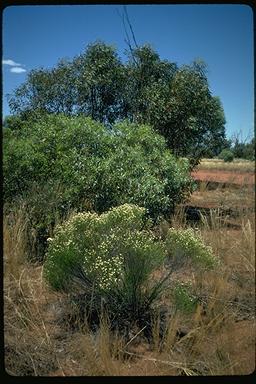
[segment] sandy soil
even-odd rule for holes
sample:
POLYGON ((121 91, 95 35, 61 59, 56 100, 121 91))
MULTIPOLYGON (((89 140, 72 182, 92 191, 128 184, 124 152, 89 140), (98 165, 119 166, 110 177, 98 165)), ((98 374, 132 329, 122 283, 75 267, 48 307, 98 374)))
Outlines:
POLYGON ((220 170, 221 171, 211 170, 197 170, 199 171, 194 171, 193 170, 192 175, 195 180, 204 181, 214 182, 225 183, 243 185, 251 185, 255 184, 255 177, 254 173, 242 173, 226 171, 220 170))

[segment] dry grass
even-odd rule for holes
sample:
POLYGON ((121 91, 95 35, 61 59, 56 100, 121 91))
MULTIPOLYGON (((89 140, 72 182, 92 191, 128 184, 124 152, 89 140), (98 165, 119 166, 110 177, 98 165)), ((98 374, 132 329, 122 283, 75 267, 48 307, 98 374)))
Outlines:
MULTIPOLYGON (((201 298, 194 313, 185 313, 176 310, 171 298, 171 292, 167 291, 163 303, 168 304, 170 315, 164 327, 156 316, 153 331, 153 338, 150 343, 143 336, 143 329, 137 329, 128 340, 124 340, 121 336, 110 332, 107 319, 103 316, 101 325, 97 332, 91 332, 85 323, 82 328, 70 326, 66 320, 69 310, 68 297, 63 294, 56 294, 47 287, 42 278, 42 266, 28 263, 26 255, 26 213, 21 209, 4 219, 4 306, 5 364, 7 373, 17 376, 29 375, 34 376, 128 376, 226 375, 249 374, 254 370, 255 352, 255 324, 254 317, 255 295, 255 234, 254 217, 241 211, 236 219, 241 226, 236 230, 221 226, 216 211, 212 212, 210 220, 205 218, 198 227, 205 241, 213 247, 215 253, 220 257, 222 264, 218 271, 201 273, 191 267, 187 266, 172 276, 173 281, 190 281, 194 292, 201 298)), ((171 224, 177 227, 185 227, 190 225, 185 221, 183 209, 179 209, 171 224)), ((158 232, 164 237, 169 225, 164 221, 158 232)), ((211 192, 202 190, 202 195, 211 192)), ((248 196, 251 205, 252 197, 248 196)), ((233 197, 229 203, 234 203, 233 197)))
POLYGON ((22 267, 25 261, 26 249, 26 236, 27 220, 22 206, 17 211, 13 212, 7 216, 4 217, 3 222, 3 227, 4 263, 4 268, 5 275, 12 276, 16 279, 19 275, 22 267))
POLYGON ((231 162, 224 162, 224 160, 218 159, 202 159, 198 167, 199 170, 219 170, 239 172, 254 172, 255 170, 255 163, 256 162, 247 160, 241 159, 235 159, 231 162))
POLYGON ((221 186, 213 190, 208 190, 206 182, 201 182, 198 187, 198 190, 194 192, 190 201, 191 203, 199 206, 218 207, 234 208, 237 210, 240 206, 241 208, 246 207, 253 209, 255 200, 254 186, 244 186, 233 188, 226 189, 221 186))

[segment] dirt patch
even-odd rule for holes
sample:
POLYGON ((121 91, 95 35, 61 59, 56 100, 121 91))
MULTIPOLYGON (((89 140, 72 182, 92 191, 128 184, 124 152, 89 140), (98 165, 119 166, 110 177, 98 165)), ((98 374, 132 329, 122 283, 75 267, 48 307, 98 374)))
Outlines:
POLYGON ((223 183, 241 185, 251 185, 255 184, 255 176, 253 172, 241 173, 228 171, 218 170, 220 171, 213 170, 215 171, 207 170, 198 170, 192 172, 192 176, 195 180, 200 181, 212 182, 223 183))

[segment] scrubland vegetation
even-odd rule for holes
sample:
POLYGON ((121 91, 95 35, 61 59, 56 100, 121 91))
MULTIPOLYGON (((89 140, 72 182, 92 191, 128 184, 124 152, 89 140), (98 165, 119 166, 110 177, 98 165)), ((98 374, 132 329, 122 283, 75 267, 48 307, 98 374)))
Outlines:
MULTIPOLYGON (((239 213, 240 227, 236 229, 225 227, 219 220, 217 213, 213 211, 210 218, 203 217, 194 229, 185 219, 182 209, 178 210, 170 223, 164 221, 152 229, 144 229, 141 235, 133 235, 141 228, 131 225, 137 219, 128 213, 125 231, 122 215, 116 216, 115 236, 119 241, 110 243, 112 226, 101 223, 108 214, 104 214, 98 225, 103 225, 103 233, 96 231, 97 236, 92 233, 92 250, 103 249, 96 260, 91 259, 91 263, 97 263, 98 268, 92 269, 90 279, 96 283, 92 289, 88 276, 79 269, 71 268, 72 281, 62 280, 71 289, 58 291, 52 289, 60 277, 58 266, 51 266, 50 260, 54 258, 55 247, 62 241, 59 252, 65 252, 66 257, 76 257, 73 253, 68 253, 64 243, 69 241, 70 237, 64 235, 60 240, 61 229, 65 230, 67 224, 59 228, 49 251, 48 266, 29 262, 27 251, 26 234, 28 222, 28 212, 21 208, 4 217, 4 265, 5 359, 6 371, 12 375, 55 375, 59 376, 78 375, 219 375, 248 374, 254 370, 255 352, 254 326, 255 232, 253 214, 239 213), (115 247, 132 263, 122 270, 119 263, 112 264, 115 274, 111 274, 112 269, 99 262, 112 252, 115 247), (208 257, 212 255, 219 261, 213 268, 206 269, 208 257), (133 242, 121 242, 131 230, 133 242), (201 254, 201 260, 206 260, 206 265, 196 261, 197 254, 201 254), (50 270, 54 275, 45 279, 50 270), (186 232, 191 240, 186 242, 186 232), (167 242, 165 253, 162 245, 167 242), (203 242, 195 240, 199 235, 203 242), (114 290, 107 282, 111 280, 114 290), (98 284, 93 274, 99 277, 98 284), (205 248, 208 256, 204 258, 205 248), (108 278, 104 284, 104 277, 108 278)), ((63 258, 56 258, 56 262, 68 273, 69 269, 63 258)), ((83 216, 71 215, 69 220, 77 226, 83 216)), ((86 237, 79 236, 77 246, 90 235, 90 227, 85 225, 87 233, 86 237)), ((140 214, 143 210, 124 205, 123 213, 133 208, 140 214)), ((93 214, 97 224, 101 216, 93 214)), ((86 214, 83 224, 91 217, 86 214)), ((84 232, 83 227, 76 227, 78 231, 84 232)), ((112 212, 123 212, 120 207, 112 212)))
MULTIPOLYGON (((219 99, 211 96, 202 62, 182 67, 164 61, 148 46, 134 49, 127 64, 121 64, 113 48, 98 42, 71 62, 60 62, 53 71, 40 69, 30 72, 26 81, 9 100, 14 114, 5 120, 3 135, 4 210, 3 231, 4 255, 4 313, 5 367, 8 374, 16 376, 137 376, 158 375, 183 376, 250 374, 254 369, 255 353, 254 345, 255 221, 254 193, 251 185, 230 186, 226 184, 209 191, 207 183, 195 184, 190 172, 207 150, 218 152, 223 148, 225 118, 219 99), (195 205, 201 200, 208 202, 208 210, 202 211, 192 221, 185 208, 189 204, 195 205)), ((240 163, 221 162, 226 167, 240 167, 240 163)), ((207 165, 205 160, 198 167, 207 165)))
MULTIPOLYGON (((6 371, 12 375, 76 376, 81 375, 217 375, 249 374, 254 368, 254 279, 255 275, 254 244, 254 199, 253 188, 248 186, 211 190, 201 184, 188 200, 200 206, 200 200, 210 204, 209 199, 216 201, 214 206, 234 208, 236 228, 230 227, 230 217, 221 215, 219 209, 213 209, 197 223, 190 223, 174 192, 175 210, 161 210, 161 199, 155 210, 154 188, 146 188, 143 208, 128 199, 134 168, 125 167, 125 157, 113 163, 131 176, 122 179, 122 174, 108 171, 106 182, 101 174, 102 191, 98 185, 94 193, 110 193, 110 188, 105 191, 107 182, 114 181, 121 187, 127 181, 126 189, 112 188, 112 202, 117 190, 116 208, 97 210, 92 191, 85 203, 83 193, 79 211, 76 198, 79 194, 77 180, 91 169, 74 164, 69 176, 74 178, 74 183, 65 183, 65 163, 63 157, 67 149, 78 157, 71 145, 65 134, 66 119, 47 117, 47 122, 64 121, 60 136, 55 126, 47 131, 47 124, 43 125, 45 141, 33 139, 34 155, 42 161, 42 168, 30 156, 16 163, 16 171, 22 184, 22 191, 28 190, 13 203, 7 197, 4 220, 4 277, 5 353, 6 371), (50 181, 60 166, 58 160, 62 166, 63 173, 59 177, 57 193, 50 190, 50 181), (41 152, 36 145, 48 146, 51 142, 51 157, 56 162, 51 164, 44 146, 41 152), (36 187, 36 180, 43 181, 36 187), (128 194, 122 198, 122 190, 128 194), (31 171, 30 178, 25 177, 31 171)), ((179 173, 169 181, 170 185, 175 180, 176 187, 191 189, 191 181, 185 168, 186 162, 175 165, 179 173)), ((144 183, 148 176, 161 186, 165 157, 162 151, 162 167, 155 169, 155 163, 147 164, 148 173, 143 174, 144 183)), ((139 129, 139 137, 133 139, 142 152, 143 145, 152 145, 152 134, 147 126, 139 129)), ((22 138, 14 133, 11 147, 5 146, 4 169, 14 164, 14 159, 9 160, 22 138)), ((79 137, 79 122, 90 144, 90 126, 101 128, 89 120, 81 119, 77 121, 75 138, 79 137)), ((6 174, 6 193, 13 193, 16 182, 10 170, 6 174)), ((112 147, 105 147, 105 162, 118 155, 112 147)), ((132 153, 132 128, 123 137, 132 153)), ((147 153, 147 161, 153 155, 156 162, 160 157, 155 146, 147 153)), ((82 188, 89 190, 91 179, 86 176, 82 188)), ((105 140, 102 134, 98 138, 98 155, 101 141, 105 140)), ((83 150, 90 154, 92 146, 83 146, 83 150)), ((140 153, 138 168, 143 165, 143 157, 140 153)), ((66 167, 72 167, 72 155, 66 167)), ((80 160, 91 161, 88 155, 80 160)), ((174 161, 166 151, 169 162, 174 161)), ((73 120, 69 120, 71 133, 73 120)), ((38 126, 33 125, 34 133, 38 126)), ((94 172, 100 171, 94 166, 94 172)), ((109 202, 105 196, 103 202, 109 202)))

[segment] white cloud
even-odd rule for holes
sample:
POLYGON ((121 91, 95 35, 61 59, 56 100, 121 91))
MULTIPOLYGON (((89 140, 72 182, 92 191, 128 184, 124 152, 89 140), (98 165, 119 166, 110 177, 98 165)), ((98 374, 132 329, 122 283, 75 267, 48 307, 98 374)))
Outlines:
POLYGON ((21 73, 26 72, 26 70, 22 68, 18 67, 12 67, 10 70, 10 72, 15 73, 21 73))
POLYGON ((26 69, 22 68, 23 66, 22 64, 18 63, 17 63, 14 61, 10 59, 4 59, 6 60, 2 60, 2 64, 5 65, 11 66, 10 71, 12 73, 16 73, 18 74, 26 72, 26 69))
POLYGON ((8 65, 12 66, 17 67, 21 66, 21 64, 17 63, 10 59, 6 59, 8 60, 2 60, 2 64, 4 65, 8 65))

